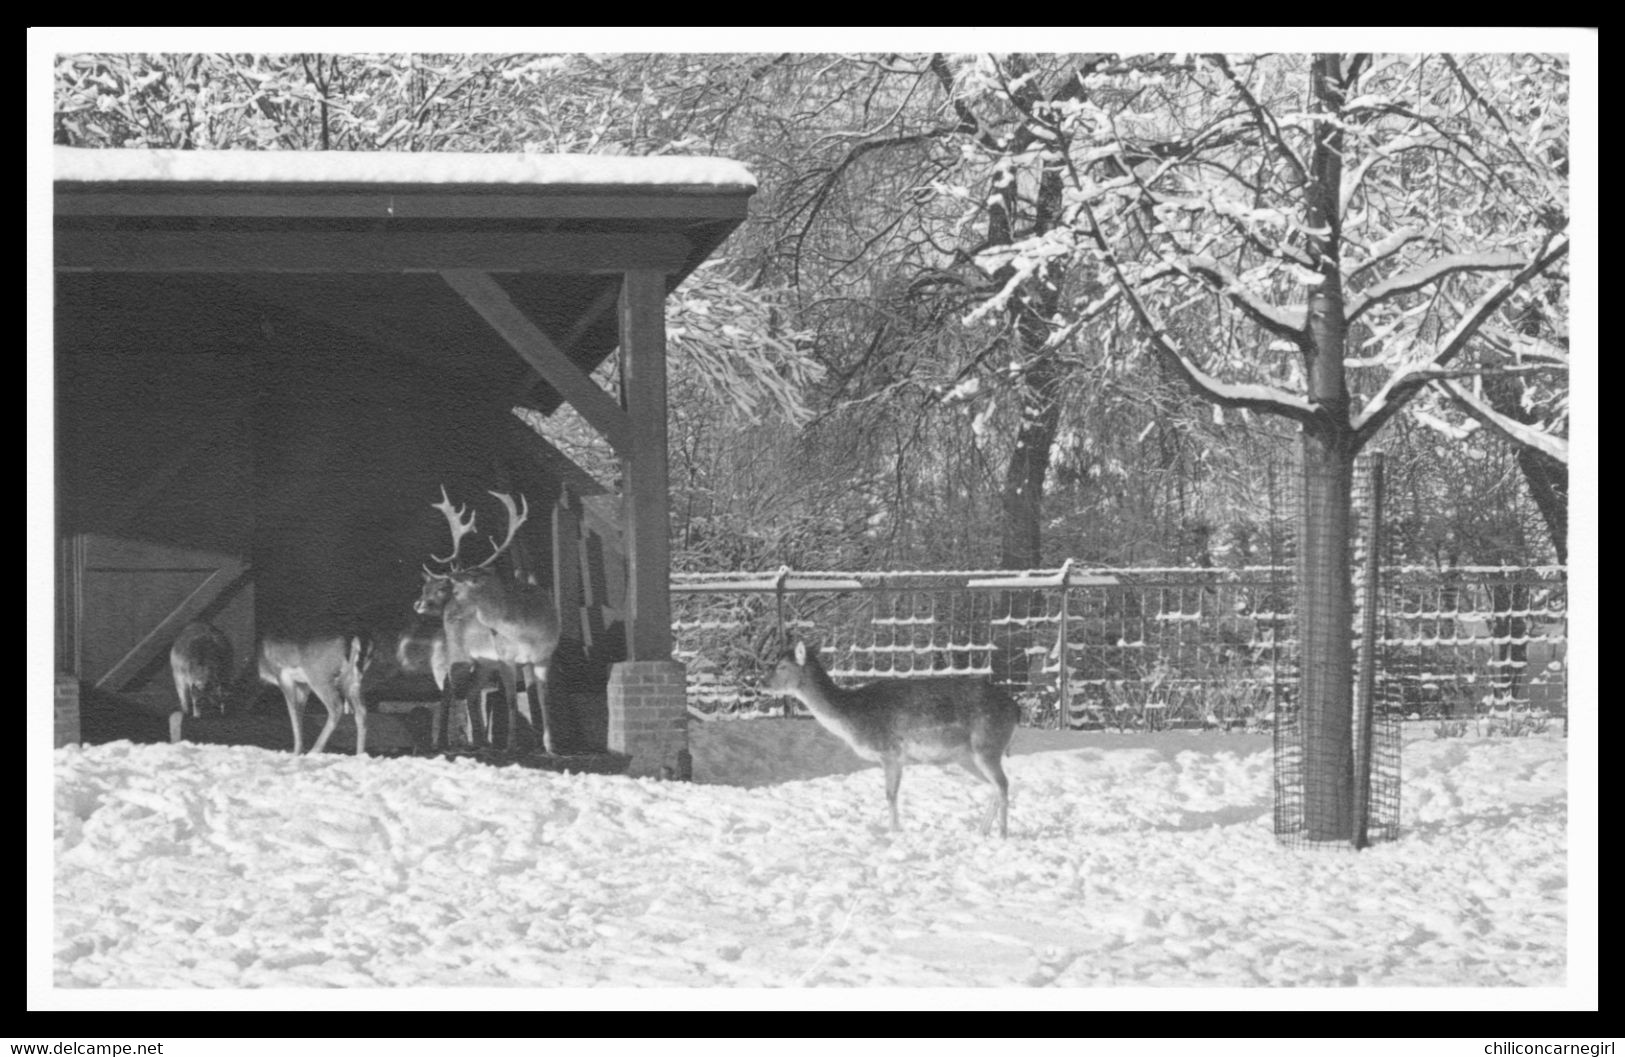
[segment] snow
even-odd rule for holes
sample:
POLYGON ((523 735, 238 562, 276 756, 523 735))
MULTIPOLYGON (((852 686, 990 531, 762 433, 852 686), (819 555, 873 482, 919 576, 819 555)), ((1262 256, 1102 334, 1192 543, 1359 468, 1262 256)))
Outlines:
POLYGON ((1563 736, 1439 738, 1419 724, 1407 734, 1401 840, 1362 852, 1286 850, 1272 836, 1268 737, 1221 733, 1095 734, 1019 730, 1013 746, 1009 840, 976 834, 988 789, 962 770, 910 766, 901 785, 902 832, 888 830, 881 774, 810 720, 764 719, 692 725, 694 783, 555 773, 416 758, 299 757, 247 747, 120 743, 55 751, 53 982, 56 988, 483 987, 1125 987, 1564 986, 1567 971, 1567 741, 1563 736))
POLYGON ((736 192, 751 191, 758 185, 743 164, 723 158, 676 156, 622 156, 570 154, 490 154, 435 152, 128 150, 57 147, 53 149, 56 181, 97 183, 152 182, 331 184, 449 184, 605 187, 687 187, 736 192))

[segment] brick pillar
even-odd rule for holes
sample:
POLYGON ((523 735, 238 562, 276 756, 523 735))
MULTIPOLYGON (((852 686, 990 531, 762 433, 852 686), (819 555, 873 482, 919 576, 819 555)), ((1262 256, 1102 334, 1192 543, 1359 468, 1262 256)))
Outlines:
POLYGON ((79 743, 81 738, 79 683, 74 675, 58 674, 56 678, 54 700, 54 747, 79 743))
POLYGON ((676 661, 625 661, 612 666, 608 687, 608 743, 610 750, 633 757, 628 775, 691 779, 692 769, 688 745, 685 665, 676 661))

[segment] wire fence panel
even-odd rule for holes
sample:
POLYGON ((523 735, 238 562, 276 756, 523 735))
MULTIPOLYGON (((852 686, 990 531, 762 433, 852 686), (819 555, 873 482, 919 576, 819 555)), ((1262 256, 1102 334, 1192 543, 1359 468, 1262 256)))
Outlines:
MULTIPOLYGON (((783 647, 784 635, 813 640, 831 651, 832 674, 840 682, 952 673, 989 675, 1022 701, 1027 725, 1122 729, 1201 726, 1268 730, 1277 711, 1294 700, 1298 675, 1292 568, 1285 565, 1222 569, 1096 569, 1085 583, 1027 588, 991 586, 1009 571, 895 574, 796 574, 780 592, 760 586, 774 573, 677 579, 672 597, 676 657, 688 666, 690 711, 701 718, 781 714, 782 703, 762 698, 757 686, 783 647)), ((1468 567, 1442 571, 1408 565, 1385 571, 1377 693, 1380 711, 1408 719, 1486 721, 1505 714, 1566 717, 1566 579, 1563 567, 1468 567)), ((1028 578, 1056 580, 1060 570, 1041 570, 1028 578)))
POLYGON ((1440 574, 1414 569, 1397 569, 1389 586, 1384 666, 1387 677, 1387 706, 1411 718, 1447 720, 1490 720, 1524 712, 1533 720, 1566 715, 1567 693, 1566 664, 1566 576, 1563 567, 1463 567, 1440 574))

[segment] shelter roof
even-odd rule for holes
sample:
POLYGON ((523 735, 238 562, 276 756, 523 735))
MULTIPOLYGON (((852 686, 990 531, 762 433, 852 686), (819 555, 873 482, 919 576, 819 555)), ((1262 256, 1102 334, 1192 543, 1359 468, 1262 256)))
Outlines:
POLYGON ((516 358, 512 349, 442 277, 458 271, 488 273, 522 314, 583 371, 592 371, 617 345, 615 309, 622 272, 659 270, 671 289, 710 256, 742 219, 757 182, 741 163, 719 158, 656 156, 354 152, 100 150, 59 147, 54 150, 56 265, 59 272, 177 274, 301 311, 474 382, 511 391, 515 400, 551 413, 561 398, 516 358))

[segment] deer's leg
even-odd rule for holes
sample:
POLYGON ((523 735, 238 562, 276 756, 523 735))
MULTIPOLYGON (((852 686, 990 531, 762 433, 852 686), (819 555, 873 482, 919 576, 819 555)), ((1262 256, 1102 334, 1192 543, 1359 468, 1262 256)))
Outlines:
POLYGON ((306 689, 292 680, 290 676, 284 675, 279 678, 278 684, 284 696, 289 713, 292 731, 294 755, 303 753, 303 733, 302 722, 305 703, 308 699, 306 689))
POLYGON ((355 756, 364 756, 367 728, 367 708, 361 686, 361 679, 359 673, 354 673, 345 680, 344 692, 353 712, 356 731, 356 741, 355 756))
POLYGON ((897 804, 897 798, 903 767, 901 761, 893 757, 887 756, 883 762, 885 777, 885 784, 891 824, 891 828, 895 831, 899 831, 900 827, 897 804))
POLYGON ((504 663, 498 666, 498 673, 506 700, 506 708, 507 728, 505 738, 506 751, 511 753, 516 751, 518 743, 519 711, 516 687, 518 674, 516 666, 504 663))
POLYGON ((431 707, 430 751, 443 751, 447 746, 447 729, 449 712, 442 687, 440 697, 431 707))
POLYGON ((491 741, 489 725, 484 714, 483 677, 477 666, 471 666, 462 673, 463 679, 461 697, 470 746, 474 748, 487 747, 491 741))
POLYGON ((520 727, 534 733, 540 731, 539 739, 533 737, 533 744, 538 739, 547 753, 552 753, 548 732, 537 708, 533 705, 532 694, 533 689, 540 703, 545 704, 545 690, 538 689, 535 666, 528 664, 517 664, 510 667, 515 677, 517 690, 515 714, 520 721, 520 727))
POLYGON ((352 703, 355 715, 356 737, 356 744, 355 755, 360 756, 365 754, 367 711, 364 701, 358 696, 352 703))
POLYGON ((343 709, 344 701, 338 685, 322 679, 312 688, 327 710, 327 719, 311 751, 312 755, 322 753, 336 726, 343 709))
POLYGON ((473 684, 474 672, 467 662, 448 665, 442 685, 443 708, 449 715, 455 707, 462 722, 468 744, 472 748, 477 748, 481 744, 482 734, 478 717, 476 713, 477 703, 472 697, 478 690, 473 684))
POLYGON ((540 724, 542 745, 545 752, 549 755, 555 754, 552 726, 548 709, 547 691, 548 663, 544 662, 530 666, 531 678, 536 691, 537 705, 537 720, 540 724))
POLYGON ((485 742, 488 747, 495 748, 496 738, 496 730, 495 725, 497 721, 496 711, 490 700, 489 691, 493 688, 491 684, 491 672, 487 669, 477 669, 474 676, 476 684, 473 692, 477 701, 485 732, 485 742))
POLYGON ((189 717, 193 715, 194 704, 189 692, 187 680, 177 671, 174 675, 174 681, 179 702, 179 708, 183 716, 189 717))
POLYGON ((434 674, 439 697, 432 710, 430 742, 432 751, 443 751, 449 747, 449 726, 453 700, 450 690, 450 673, 437 670, 434 674))
POLYGON ((1004 772, 998 755, 983 752, 977 754, 974 758, 977 770, 994 786, 994 795, 984 816, 980 829, 983 836, 989 833, 993 819, 997 815, 999 822, 1001 839, 1007 836, 1008 792, 1008 780, 1004 772))
POLYGON ((448 746, 448 729, 450 714, 450 698, 447 692, 449 673, 443 638, 437 636, 431 648, 430 670, 439 694, 438 702, 432 707, 431 714, 430 751, 444 751, 448 746))
POLYGON ((171 714, 169 718, 169 734, 171 742, 178 742, 184 740, 184 722, 190 716, 192 707, 187 690, 186 682, 179 673, 174 673, 174 679, 179 700, 179 711, 171 714))

